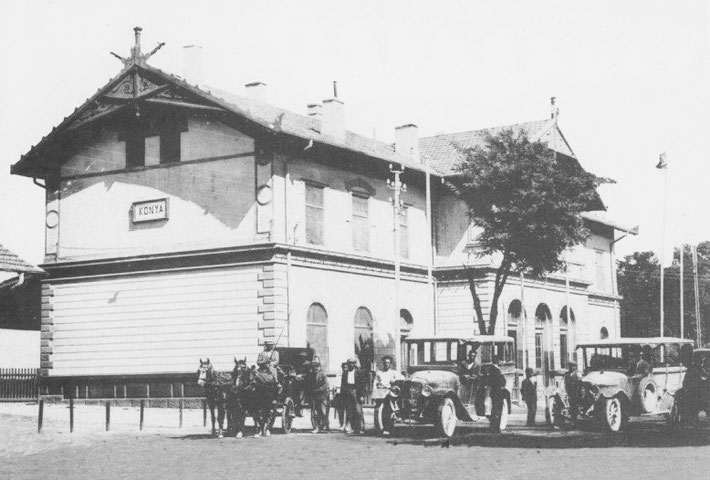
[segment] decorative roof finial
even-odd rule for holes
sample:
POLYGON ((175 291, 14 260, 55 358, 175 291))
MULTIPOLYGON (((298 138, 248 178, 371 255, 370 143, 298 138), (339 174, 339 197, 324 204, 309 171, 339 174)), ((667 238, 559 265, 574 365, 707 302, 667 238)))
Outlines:
POLYGON ((141 54, 141 36, 142 28, 138 26, 134 27, 135 43, 131 50, 131 56, 128 58, 124 58, 113 52, 109 52, 121 61, 127 67, 136 64, 143 64, 154 54, 166 44, 164 42, 160 42, 152 51, 147 54, 141 54))
POLYGON ((136 62, 141 56, 141 50, 140 39, 142 28, 138 26, 133 28, 135 35, 135 42, 134 46, 132 50, 132 57, 136 62))

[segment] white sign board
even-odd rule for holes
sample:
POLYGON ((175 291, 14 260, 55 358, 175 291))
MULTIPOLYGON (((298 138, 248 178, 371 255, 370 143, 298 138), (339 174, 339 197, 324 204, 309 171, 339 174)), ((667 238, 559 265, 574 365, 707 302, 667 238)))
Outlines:
POLYGON ((131 210, 132 210, 132 223, 138 223, 151 221, 164 220, 168 219, 168 202, 167 197, 163 199, 137 202, 133 203, 131 210))

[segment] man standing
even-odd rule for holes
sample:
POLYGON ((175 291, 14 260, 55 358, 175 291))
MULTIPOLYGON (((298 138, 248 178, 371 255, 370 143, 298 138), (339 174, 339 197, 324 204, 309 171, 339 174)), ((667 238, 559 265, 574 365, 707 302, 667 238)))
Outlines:
POLYGON ((270 340, 264 340, 264 348, 262 352, 259 352, 256 363, 260 368, 264 367, 269 369, 273 377, 277 379, 277 372, 276 368, 279 363, 279 355, 278 351, 274 350, 274 342, 270 340))
POLYGON ((382 424, 381 426, 383 435, 389 435, 394 425, 393 416, 396 406, 389 396, 392 382, 405 378, 396 370, 391 368, 393 361, 392 356, 384 356, 382 359, 382 370, 377 371, 375 378, 375 383, 372 397, 376 404, 382 403, 382 424))
POLYGON ((534 370, 531 368, 527 368, 525 372, 527 377, 523 381, 521 387, 521 392, 522 398, 526 405, 528 410, 526 426, 535 426, 535 421, 537 406, 537 382, 533 381, 534 370))
POLYGON ((498 360, 494 355, 492 364, 488 367, 486 377, 486 382, 490 389, 489 393, 492 406, 490 421, 491 429, 494 433, 501 433, 500 426, 503 408, 507 408, 504 392, 506 383, 505 378, 497 364, 498 360))
POLYGON ((315 434, 321 431, 329 430, 328 418, 329 383, 326 375, 322 371, 320 367, 320 360, 315 356, 311 363, 311 370, 307 378, 307 389, 314 414, 315 426, 312 432, 315 434))
POLYGON ((571 360, 568 365, 568 370, 564 376, 564 380, 565 390, 567 394, 569 404, 570 418, 573 425, 576 425, 577 421, 577 417, 579 410, 579 382, 580 378, 577 369, 577 363, 571 360))
POLYGON ((354 357, 347 360, 347 372, 344 372, 341 384, 341 394, 345 403, 346 414, 355 435, 361 434, 364 429, 362 406, 364 402, 365 392, 365 380, 362 372, 357 366, 357 361, 354 357))

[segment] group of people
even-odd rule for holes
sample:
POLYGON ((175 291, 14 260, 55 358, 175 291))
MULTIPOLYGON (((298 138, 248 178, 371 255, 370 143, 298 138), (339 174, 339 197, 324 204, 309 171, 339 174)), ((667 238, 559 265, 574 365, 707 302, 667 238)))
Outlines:
POLYGON ((485 372, 482 371, 481 364, 477 361, 478 353, 478 345, 474 344, 468 353, 465 361, 459 363, 459 374, 464 382, 476 383, 474 405, 477 415, 481 416, 485 416, 485 397, 486 393, 485 386, 489 387, 489 394, 491 401, 491 430, 500 434, 500 422, 505 401, 504 393, 506 381, 504 376, 497 364, 497 359, 493 358, 491 364, 486 367, 485 372))

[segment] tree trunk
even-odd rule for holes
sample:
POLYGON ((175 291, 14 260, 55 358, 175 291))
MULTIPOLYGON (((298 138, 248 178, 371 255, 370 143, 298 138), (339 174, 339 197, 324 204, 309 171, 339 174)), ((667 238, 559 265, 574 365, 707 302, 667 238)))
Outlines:
POLYGON ((484 318, 482 311, 480 299, 477 293, 475 281, 475 276, 473 268, 464 267, 469 284, 470 292, 473 300, 475 315, 479 326, 479 330, 481 334, 486 334, 486 328, 484 318))
POLYGON ((508 256, 505 255, 501 264, 497 270, 496 275, 493 298, 492 297, 489 321, 488 334, 494 334, 497 322, 498 310, 498 301, 505 285, 509 274, 511 263, 508 256))

